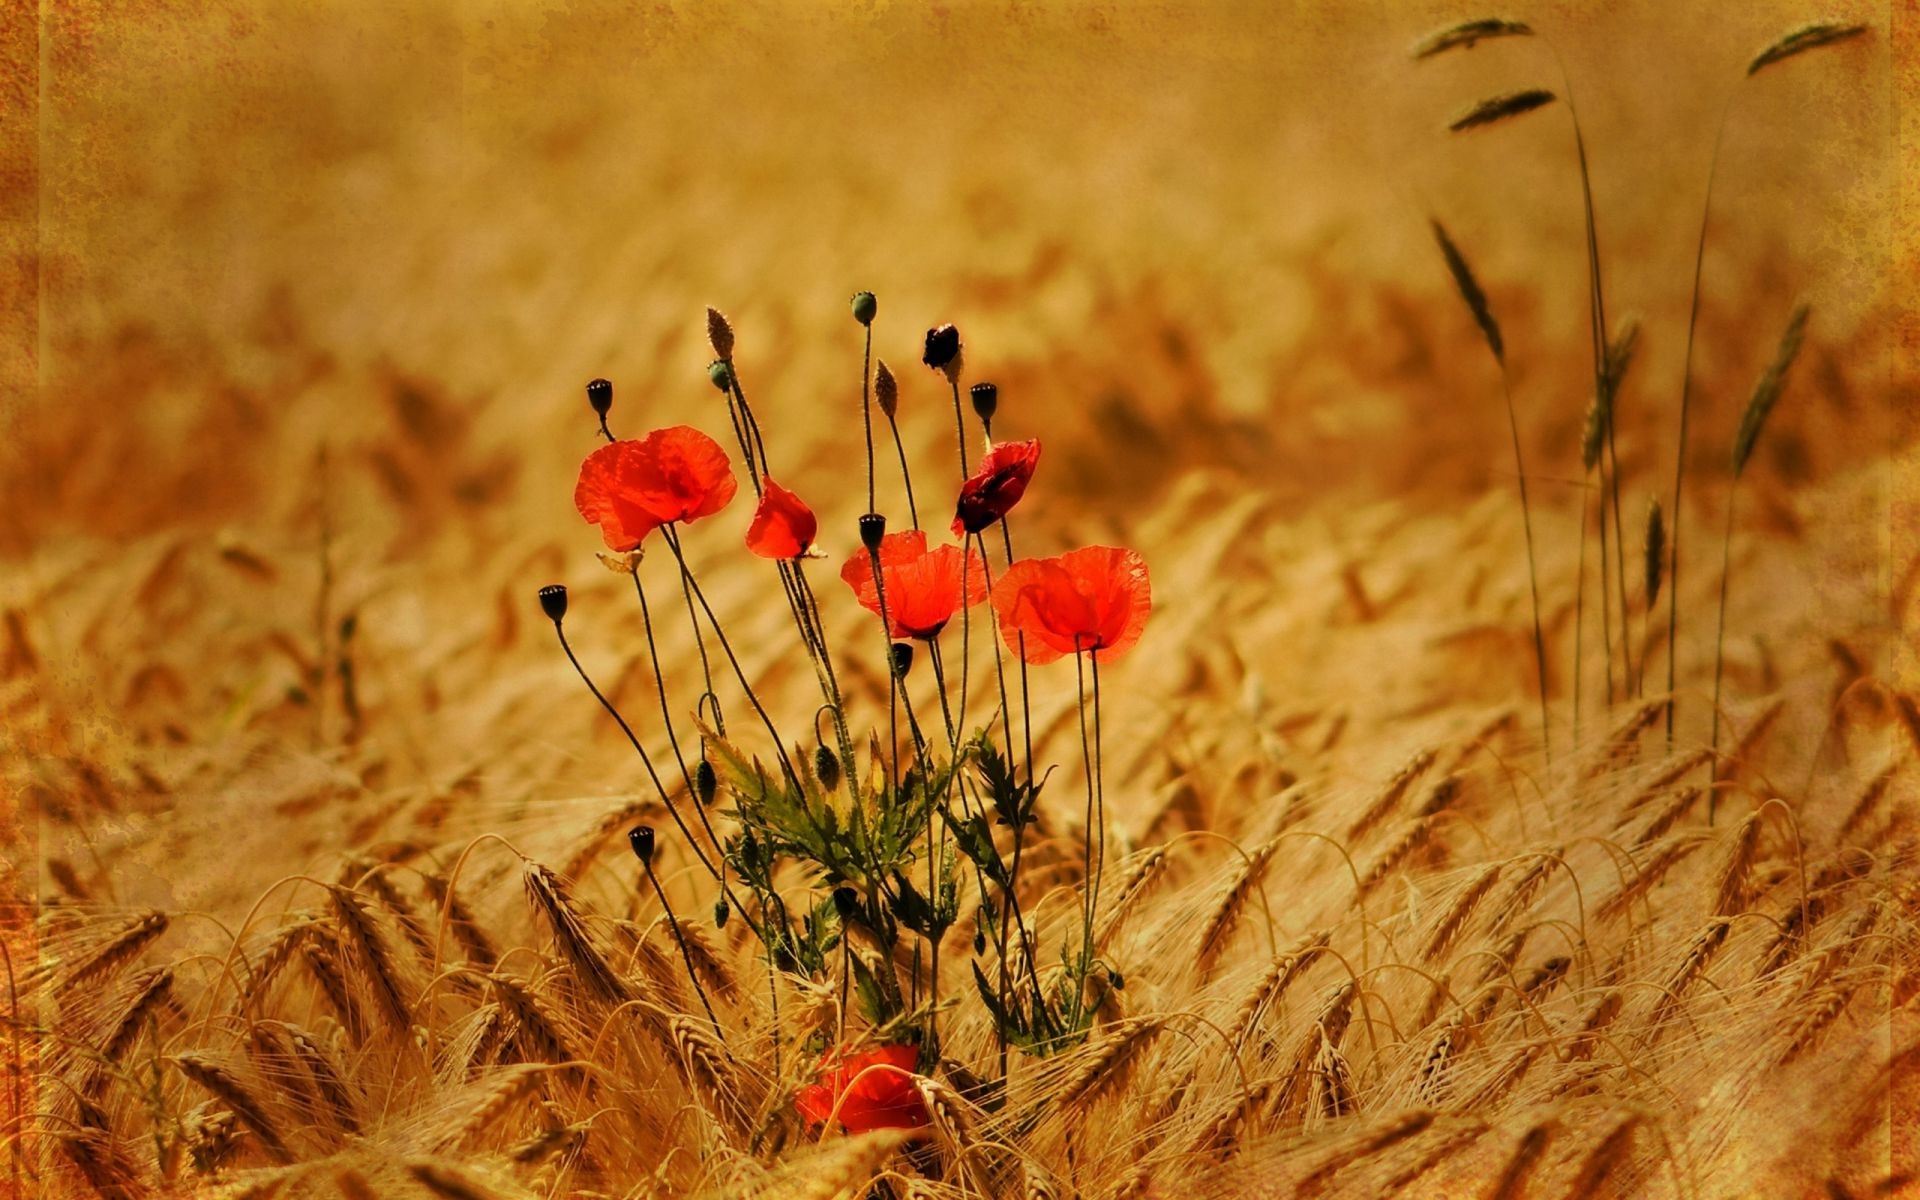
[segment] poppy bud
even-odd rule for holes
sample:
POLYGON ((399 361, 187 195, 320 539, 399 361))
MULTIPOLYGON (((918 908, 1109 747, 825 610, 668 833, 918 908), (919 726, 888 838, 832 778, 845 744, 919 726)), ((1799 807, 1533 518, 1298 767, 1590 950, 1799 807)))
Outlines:
POLYGON ((1125 980, 1121 972, 1115 969, 1108 968, 1108 980, 1113 989, 1117 991, 1124 991, 1125 987, 1125 980))
POLYGON ((715 902, 713 910, 713 916, 716 928, 724 929, 730 916, 730 908, 724 896, 715 902))
POLYGON ((629 840, 632 850, 643 865, 650 864, 654 851, 654 831, 651 826, 637 825, 629 831, 629 840))
POLYGON ((843 924, 851 920, 857 912, 858 904, 858 896, 853 888, 844 886, 835 889, 831 896, 837 913, 843 924))
POLYGON ((976 928, 973 940, 973 948, 976 955, 984 953, 986 948, 986 940, 985 933, 983 928, 976 928))
POLYGON ((877 301, 872 292, 862 291, 853 296, 850 303, 853 316, 862 326, 870 326, 877 313, 877 301))
POLYGON ((837 787, 840 777, 840 762, 831 749, 824 745, 819 745, 815 753, 815 773, 822 787, 829 792, 837 787))
POLYGON ((717 793, 717 776, 710 762, 703 758, 697 764, 694 774, 694 782, 697 795, 702 806, 711 806, 717 793))
POLYGON ((557 624, 563 620, 568 608, 568 593, 565 585, 551 584, 540 588, 538 592, 539 601, 544 614, 557 624))
POLYGON ((877 513, 869 513, 859 517, 859 528, 862 545, 873 555, 877 555, 885 534, 886 522, 884 515, 877 513))
POLYGON ((708 376, 714 387, 724 393, 730 392, 733 385, 733 376, 731 368, 727 361, 723 359, 716 359, 709 365, 708 376))
POLYGON ((612 384, 605 378, 595 378, 586 385, 586 394, 590 405, 595 413, 604 421, 611 407, 613 396, 612 384))
POLYGON ((875 398, 883 413, 890 419, 895 416, 897 409, 897 384, 893 373, 882 359, 877 365, 874 387, 875 398))
POLYGON ((911 642, 897 642, 892 644, 891 651, 892 667, 895 677, 904 680, 910 671, 914 658, 914 648, 911 642))
POLYGON ((709 306, 706 311, 708 340, 716 356, 723 360, 730 358, 734 343, 734 334, 728 321, 718 310, 709 306))
POLYGON ((961 351, 961 340, 956 327, 950 323, 928 330, 925 339, 923 354, 923 363, 933 369, 947 371, 950 375, 957 372, 961 351))
POLYGON ((984 425, 989 427, 997 409, 997 386, 989 381, 973 384, 970 390, 970 399, 974 410, 984 425))

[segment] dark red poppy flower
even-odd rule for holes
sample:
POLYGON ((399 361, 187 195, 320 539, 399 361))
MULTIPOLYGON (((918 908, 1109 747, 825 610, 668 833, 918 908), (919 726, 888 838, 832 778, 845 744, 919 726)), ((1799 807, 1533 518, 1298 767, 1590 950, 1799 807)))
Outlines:
POLYGON ((805 555, 811 547, 817 532, 817 519, 811 509, 794 493, 780 486, 769 476, 763 476, 763 492, 747 533, 746 544, 753 553, 765 558, 784 560, 805 555))
MULTIPOLYGON (((891 638, 930 640, 938 634, 960 609, 979 603, 987 594, 985 563, 977 551, 964 551, 958 546, 944 545, 928 551, 924 531, 912 530, 886 535, 880 543, 879 562, 891 638)), ((863 607, 877 614, 881 611, 870 554, 863 548, 847 560, 840 573, 863 607)))
POLYGON ((1151 611, 1150 581, 1145 561, 1133 550, 1109 547, 1085 547, 1054 558, 1017 561, 996 581, 993 600, 1005 642, 1030 664, 1048 663, 1078 650, 1093 651, 1097 662, 1106 663, 1136 643, 1151 611))
POLYGON ((920 1053, 914 1045, 884 1045, 848 1056, 832 1050, 822 1059, 820 1080, 798 1091, 795 1102, 797 1111, 812 1126, 836 1120, 850 1132, 859 1133, 882 1128, 920 1128, 930 1120, 912 1077, 920 1053))
POLYGON ((1036 440, 1004 443, 993 446, 982 461, 978 470, 964 482, 960 492, 952 531, 958 538, 984 530, 1011 511, 1023 495, 1034 471, 1041 449, 1040 441, 1036 440))
POLYGON ((712 438, 688 426, 676 426, 651 432, 642 438, 615 441, 597 449, 583 462, 573 499, 586 522, 600 526, 608 548, 619 552, 636 548, 656 526, 673 522, 689 522, 721 511, 738 490, 727 455, 712 438))
POLYGON ((938 370, 945 370, 954 365, 962 350, 961 339, 956 327, 949 323, 927 330, 922 360, 928 367, 938 370))

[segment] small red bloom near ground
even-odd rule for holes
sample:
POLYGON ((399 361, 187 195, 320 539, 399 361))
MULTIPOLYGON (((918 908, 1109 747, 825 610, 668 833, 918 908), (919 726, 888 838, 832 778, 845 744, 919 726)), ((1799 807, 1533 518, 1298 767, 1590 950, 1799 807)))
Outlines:
POLYGON ((928 1124, 928 1115, 910 1077, 918 1059, 918 1049, 910 1045, 887 1045, 840 1058, 832 1051, 822 1060, 820 1080, 798 1092, 795 1102, 799 1114, 812 1125, 819 1125, 835 1119, 853 1134, 881 1128, 917 1128, 928 1124))
POLYGON ((1138 640, 1151 610, 1150 581, 1145 561, 1133 550, 1110 547, 1085 547, 1053 558, 1016 561, 996 582, 993 599, 1005 642, 1030 664, 1044 664, 1083 649, 1094 652, 1096 661, 1103 664, 1120 655, 1138 640))
POLYGON ((622 552, 636 548, 655 527, 673 522, 690 522, 723 510, 738 490, 727 455, 712 438, 686 425, 653 431, 642 438, 615 441, 597 449, 583 462, 575 492, 575 505, 587 523, 599 525, 608 548, 622 552))
POLYGON ((957 536, 980 532, 1007 514, 1021 499, 1034 471, 1041 449, 1040 441, 1036 440, 1002 443, 991 448, 975 473, 965 481, 960 492, 952 531, 957 536))
POLYGON ((769 476, 763 476, 763 492, 746 536, 748 550, 761 557, 780 560, 792 559, 807 554, 817 533, 817 519, 811 509, 794 493, 780 486, 769 476))
MULTIPOLYGON (((879 551, 879 562, 885 593, 885 605, 890 637, 929 640, 937 635, 960 609, 977 604, 987 596, 986 565, 976 550, 963 553, 959 546, 943 545, 928 551, 924 531, 912 530, 884 536, 879 551)), ((840 572, 862 606, 877 614, 882 612, 868 552, 863 548, 848 559, 840 572)))

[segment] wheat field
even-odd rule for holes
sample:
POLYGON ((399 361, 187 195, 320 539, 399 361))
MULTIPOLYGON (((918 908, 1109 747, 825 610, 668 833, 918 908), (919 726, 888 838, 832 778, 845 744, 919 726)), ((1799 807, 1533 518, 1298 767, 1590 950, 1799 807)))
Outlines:
MULTIPOLYGON (((48 5, 6 33, 12 144, 0 556, 8 1194, 110 1197, 1857 1197, 1920 1194, 1920 615, 1911 232, 1911 15, 1899 6, 1517 5, 1540 33, 1416 63, 1420 37, 1478 12, 1443 5, 747 4, 148 3, 48 5), (901 447, 933 530, 954 498, 957 389, 919 363, 925 330, 951 320, 965 336, 965 380, 999 384, 994 433, 1047 447, 1012 529, 1027 554, 1124 544, 1152 566, 1154 613, 1137 648, 1101 671, 1106 822, 1085 1038, 1005 1060, 969 971, 993 922, 968 885, 943 946, 939 1062, 912 1077, 916 1130, 833 1131, 796 1111, 820 1053, 861 1026, 839 971, 769 962, 741 913, 729 920, 621 734, 569 666, 535 590, 566 583, 571 651, 659 762, 669 762, 647 639, 688 736, 704 650, 674 604, 643 615, 572 503, 575 473, 600 440, 581 386, 608 377, 620 436, 684 422, 728 443, 727 405, 709 383, 708 305, 725 313, 773 464, 821 516, 820 620, 857 726, 885 729, 890 680, 871 621, 832 573, 857 548, 864 497, 858 290, 878 296, 872 351, 898 375, 901 447), (1456 137, 1445 126, 1475 100, 1541 83, 1578 97, 1611 312, 1638 314, 1641 345, 1614 401, 1616 511, 1580 461, 1592 376, 1580 184, 1564 105, 1456 137), (1674 642, 1640 563, 1648 501, 1671 505, 1695 237, 1722 112, 1714 230, 1702 275, 1674 642), (1804 345, 1731 503, 1729 455, 1749 397, 1797 301, 1813 309, 1804 345), (1431 239, 1444 220, 1498 314, 1518 429, 1511 441, 1500 372, 1431 239), (1864 34, 1743 78, 1758 49, 1813 18, 1861 23, 1864 34), (671 919, 626 844, 647 822, 671 919)), ((1091 862, 1076 677, 1070 664, 1032 671, 1032 764, 1047 777, 1016 890, 1051 984, 1069 965, 1091 862)), ((688 557, 755 693, 804 755, 819 698, 767 565, 743 553, 744 498, 684 537, 688 557)), ((898 527, 905 497, 883 441, 876 499, 898 527)), ((805 911, 831 888, 788 868, 780 894, 805 911)), ((970 666, 992 679, 991 637, 975 627, 970 666)), ((921 666, 906 684, 930 722, 933 686, 921 666)))

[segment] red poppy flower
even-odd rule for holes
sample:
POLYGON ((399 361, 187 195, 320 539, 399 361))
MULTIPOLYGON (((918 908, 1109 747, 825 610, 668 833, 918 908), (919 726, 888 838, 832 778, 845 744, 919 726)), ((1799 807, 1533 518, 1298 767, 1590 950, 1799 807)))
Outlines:
POLYGON ((597 449, 583 462, 574 496, 577 509, 588 523, 599 525, 609 549, 622 552, 637 547, 656 526, 678 521, 692 521, 722 510, 738 490, 727 455, 712 438, 688 426, 676 426, 651 432, 642 438, 615 441, 597 449))
MULTIPOLYGON (((960 609, 979 603, 987 596, 986 565, 978 552, 946 544, 928 551, 924 531, 910 530, 884 536, 880 546, 879 561, 891 637, 929 640, 936 636, 960 609)), ((876 614, 881 612, 869 553, 863 547, 844 563, 840 576, 852 589, 861 605, 876 614)))
POLYGON ((963 483, 951 531, 958 537, 982 531, 1007 514, 1023 496, 1040 454, 1041 443, 1037 440, 996 444, 989 451, 974 474, 963 483))
POLYGON ((818 1082, 800 1090, 796 1097, 796 1109, 809 1124, 819 1125, 835 1119, 853 1134, 881 1128, 918 1128, 928 1124, 927 1112, 911 1077, 918 1058, 918 1049, 910 1045, 886 1045, 842 1058, 832 1051, 821 1062, 822 1073, 818 1082))
POLYGON ((747 533, 746 544, 753 553, 765 558, 784 560, 807 554, 817 533, 817 519, 811 509, 794 493, 780 486, 768 476, 763 476, 763 492, 747 533))
POLYGON ((1139 638, 1151 610, 1149 574, 1143 558, 1132 550, 1109 547, 1085 547, 1054 558, 1017 561, 996 582, 993 599, 1005 641, 1030 664, 1047 663, 1081 649, 1094 652, 1097 662, 1105 663, 1131 647, 1139 638))

